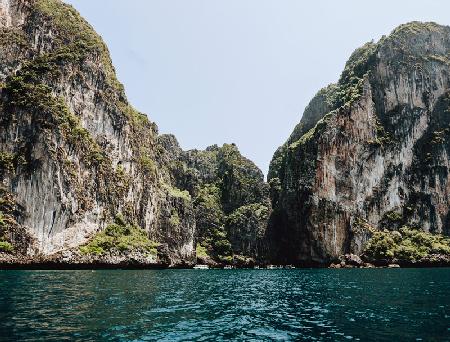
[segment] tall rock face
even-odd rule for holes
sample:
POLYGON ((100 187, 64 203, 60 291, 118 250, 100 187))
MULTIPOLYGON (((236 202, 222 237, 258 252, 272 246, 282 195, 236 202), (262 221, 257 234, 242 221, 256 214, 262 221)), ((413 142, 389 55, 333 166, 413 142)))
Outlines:
POLYGON ((269 189, 260 170, 240 154, 235 145, 213 146, 204 151, 183 151, 172 135, 159 135, 157 126, 128 104, 122 85, 117 81, 107 48, 101 39, 73 8, 57 0, 1 0, 0 5, 0 209, 0 263, 6 255, 29 256, 31 260, 84 263, 135 263, 177 265, 194 263, 197 257, 225 263, 248 263, 263 260, 267 249, 265 234, 270 210, 269 189))
POLYGON ((326 262, 348 252, 359 253, 370 235, 368 227, 396 229, 403 225, 420 228, 428 232, 450 234, 449 202, 450 104, 450 28, 431 23, 412 22, 399 27, 376 43, 369 43, 354 52, 347 63, 338 83, 321 90, 307 107, 301 121, 285 144, 276 151, 270 167, 269 178, 273 208, 269 230, 273 248, 273 257, 280 262, 326 262))
POLYGON ((48 255, 82 245, 113 221, 119 213, 121 219, 142 228, 150 239, 162 246, 169 263, 175 264, 195 261, 195 213, 191 199, 175 188, 167 162, 174 151, 165 148, 159 141, 156 125, 131 107, 127 101, 122 85, 118 82, 106 47, 102 40, 74 9, 58 0, 1 0, 0 5, 0 190, 0 246, 33 256, 39 254, 48 255))
POLYGON ((260 169, 253 162, 242 156, 234 144, 224 144, 221 148, 214 144, 203 151, 196 150, 182 151, 173 136, 166 135, 159 138, 163 145, 172 150, 178 149, 178 153, 172 154, 173 159, 169 162, 176 187, 183 190, 192 198, 196 220, 196 235, 197 257, 202 261, 209 261, 242 265, 248 265, 257 262, 265 262, 267 257, 267 250, 266 229, 271 208, 269 196, 269 188, 260 169))

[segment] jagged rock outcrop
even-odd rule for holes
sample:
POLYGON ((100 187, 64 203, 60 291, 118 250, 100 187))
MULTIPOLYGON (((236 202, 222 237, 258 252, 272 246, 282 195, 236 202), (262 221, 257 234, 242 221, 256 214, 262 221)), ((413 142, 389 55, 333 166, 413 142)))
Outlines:
POLYGON ((432 23, 413 22, 399 27, 376 43, 369 43, 354 52, 347 63, 338 83, 320 91, 307 108, 301 121, 285 144, 277 150, 271 163, 269 178, 273 208, 270 230, 274 258, 280 262, 326 262, 346 253, 360 254, 364 244, 370 236, 370 227, 396 229, 405 224, 428 232, 450 234, 449 217, 450 88, 450 28, 432 23))
POLYGON ((234 144, 224 144, 221 148, 216 145, 208 147, 205 151, 193 150, 184 152, 179 148, 175 137, 168 135, 163 135, 158 138, 165 147, 178 152, 171 155, 173 159, 169 162, 176 187, 185 191, 192 198, 196 220, 196 228, 197 254, 200 260, 205 261, 243 265, 266 261, 267 253, 266 227, 271 209, 269 197, 269 188, 260 169, 253 162, 242 156, 234 144))

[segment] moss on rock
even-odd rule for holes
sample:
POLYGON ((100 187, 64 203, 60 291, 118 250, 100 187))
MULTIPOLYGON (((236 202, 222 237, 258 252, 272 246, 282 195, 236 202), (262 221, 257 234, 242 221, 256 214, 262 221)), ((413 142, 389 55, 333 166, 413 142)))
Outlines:
POLYGON ((115 75, 115 70, 112 64, 108 49, 101 37, 97 34, 89 23, 81 17, 79 13, 70 5, 64 3, 58 0, 38 0, 34 2, 34 10, 52 23, 53 33, 53 42, 58 47, 70 46, 70 50, 80 56, 86 56, 92 53, 98 53, 100 57, 110 85, 116 89, 123 90, 123 86, 118 81, 115 75))
POLYGON ((420 230, 412 229, 407 227, 403 227, 398 231, 376 231, 366 245, 364 251, 364 255, 371 260, 377 260, 384 259, 391 260, 395 259, 407 262, 417 262, 424 258, 428 258, 432 255, 437 254, 450 256, 450 238, 442 235, 428 233, 420 230))
POLYGON ((122 216, 118 215, 115 220, 115 222, 109 225, 102 231, 95 235, 90 242, 80 247, 80 251, 82 254, 101 255, 114 252, 122 253, 127 252, 145 252, 156 256, 157 252, 156 247, 160 244, 150 240, 146 231, 139 227, 126 223, 122 216))

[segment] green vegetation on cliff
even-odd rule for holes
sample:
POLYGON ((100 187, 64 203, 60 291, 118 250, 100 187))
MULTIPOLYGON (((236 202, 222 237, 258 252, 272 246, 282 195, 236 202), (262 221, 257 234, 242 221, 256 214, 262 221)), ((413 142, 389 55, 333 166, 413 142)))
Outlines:
POLYGON ((215 153, 216 172, 214 182, 201 185, 196 193, 194 204, 196 210, 197 224, 199 231, 199 241, 209 250, 209 254, 215 256, 221 261, 230 262, 233 256, 242 255, 255 258, 258 253, 257 246, 264 237, 265 230, 269 212, 268 195, 268 188, 259 169, 250 161, 242 156, 234 144, 225 144, 222 148, 210 149, 210 153, 215 153))
POLYGON ((51 37, 52 50, 42 55, 25 65, 24 69, 32 70, 39 75, 41 80, 55 77, 62 74, 64 67, 71 63, 79 67, 89 59, 94 59, 100 73, 105 82, 105 90, 99 94, 110 104, 114 104, 121 113, 136 127, 151 125, 146 115, 139 112, 127 102, 123 86, 117 79, 107 46, 87 21, 86 22, 73 7, 58 0, 36 0, 33 4, 33 14, 37 21, 43 20, 51 23, 52 31, 51 37))
POLYGON ((1 176, 9 172, 13 171, 14 167, 14 161, 15 157, 14 154, 13 154, 6 152, 0 152, 0 172, 1 172, 0 179, 4 177, 1 176))
POLYGON ((157 252, 156 248, 159 244, 150 240, 146 231, 141 228, 134 225, 127 224, 121 215, 115 217, 115 222, 109 225, 102 231, 96 234, 89 243, 80 247, 80 252, 84 254, 101 255, 112 252, 131 252, 136 251, 150 254, 156 256, 157 252))
MULTIPOLYGON (((203 151, 194 150, 181 153, 181 157, 171 162, 172 170, 177 187, 171 193, 190 195, 195 212, 197 249, 198 257, 208 256, 220 262, 229 263, 241 256, 246 260, 260 256, 270 208, 268 186, 264 181, 262 172, 249 160, 242 156, 234 144, 224 144, 221 148, 214 144, 203 151)), ((168 144, 176 144, 174 137, 167 136, 162 139, 168 144)))
POLYGON ((396 231, 376 231, 367 243, 364 250, 364 255, 370 259, 376 260, 385 259, 390 260, 395 259, 408 262, 416 262, 424 258, 428 258, 434 255, 441 255, 450 256, 450 238, 442 235, 428 233, 420 230, 412 229, 407 227, 403 227, 396 231))
POLYGON ((198 243, 197 242, 196 249, 196 254, 197 258, 205 258, 209 257, 207 248, 204 247, 198 243))
POLYGON ((6 85, 5 90, 8 97, 7 108, 11 113, 20 109, 30 111, 34 113, 39 117, 37 121, 45 128, 49 129, 58 127, 67 141, 84 153, 85 162, 88 164, 98 164, 106 159, 98 145, 86 129, 82 127, 79 118, 72 113, 67 107, 63 100, 54 96, 50 87, 41 83, 36 83, 35 78, 38 77, 35 71, 31 72, 26 68, 18 72, 18 76, 12 77, 6 85))
POLYGON ((197 256, 200 257, 205 253, 219 260, 221 260, 232 255, 231 245, 226 232, 224 223, 226 217, 223 211, 220 200, 220 189, 216 185, 211 184, 207 184, 198 187, 196 193, 194 200, 194 206, 197 224, 197 233, 201 254, 197 256))
POLYGON ((7 241, 0 241, 0 252, 4 252, 9 253, 13 251, 14 249, 12 245, 12 244, 7 241))
POLYGON ((34 7, 35 11, 47 19, 51 21, 53 30, 53 38, 52 42, 59 47, 64 47, 71 53, 83 58, 90 53, 98 53, 101 58, 102 66, 106 72, 107 78, 111 86, 122 91, 124 87, 116 80, 115 71, 110 58, 108 48, 101 38, 94 30, 87 21, 83 19, 80 15, 72 6, 65 4, 61 1, 55 0, 38 0, 34 2, 34 7))
POLYGON ((268 178, 280 177, 282 172, 282 168, 287 162, 287 156, 291 151, 303 146, 309 141, 313 139, 318 140, 326 128, 329 120, 339 108, 349 108, 362 94, 364 80, 367 78, 371 68, 374 64, 375 56, 377 45, 371 42, 369 42, 355 51, 349 58, 337 84, 332 84, 320 90, 313 98, 305 109, 300 122, 294 129, 284 146, 277 150, 271 163, 268 178))
POLYGON ((8 253, 13 251, 14 249, 12 245, 7 239, 5 235, 6 233, 8 224, 7 223, 7 219, 3 213, 4 212, 0 211, 0 252, 4 252, 8 253))
POLYGON ((191 197, 188 191, 184 190, 181 190, 176 187, 172 186, 171 185, 166 183, 162 183, 162 187, 167 190, 168 194, 173 197, 176 198, 180 198, 184 200, 185 201, 191 201, 191 197))
MULTIPOLYGON (((10 253, 18 251, 17 250, 15 242, 11 238, 17 226, 17 223, 14 214, 20 211, 20 209, 17 204, 12 194, 6 190, 6 189, 0 182, 0 252, 10 253)), ((26 239, 25 235, 24 237, 19 237, 19 241, 21 238, 26 239)), ((1 169, 0 174, 1 176, 1 169)))
POLYGON ((20 29, 8 27, 3 27, 1 28, 0 29, 0 46, 3 47, 10 48, 8 47, 16 46, 20 48, 25 48, 28 46, 25 34, 20 29))
POLYGON ((333 93, 332 104, 333 109, 337 109, 341 107, 348 107, 357 100, 358 100, 362 93, 363 83, 375 61, 377 45, 372 42, 369 42, 364 45, 353 52, 346 64, 338 83, 337 90, 333 93))

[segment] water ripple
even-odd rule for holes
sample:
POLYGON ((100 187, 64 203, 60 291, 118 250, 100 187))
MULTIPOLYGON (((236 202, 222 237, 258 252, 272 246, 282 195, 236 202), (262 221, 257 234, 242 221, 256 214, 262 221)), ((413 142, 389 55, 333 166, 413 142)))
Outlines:
POLYGON ((228 270, 90 271, 0 271, 0 340, 32 341, 36 340, 55 341, 73 340, 94 341, 104 340, 119 341, 371 341, 416 341, 450 341, 450 269, 391 270, 387 269, 353 270, 228 270))

